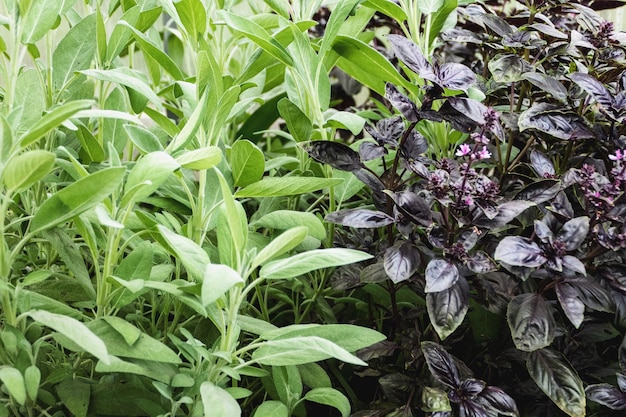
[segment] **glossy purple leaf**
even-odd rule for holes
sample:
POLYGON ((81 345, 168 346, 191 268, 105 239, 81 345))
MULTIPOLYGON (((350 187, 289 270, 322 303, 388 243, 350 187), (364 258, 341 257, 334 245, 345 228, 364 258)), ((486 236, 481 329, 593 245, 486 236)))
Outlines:
POLYGON ((501 240, 496 249, 494 255, 495 260, 514 266, 528 267, 532 268, 542 266, 547 260, 543 254, 543 250, 534 242, 527 238, 515 236, 507 236, 501 240))
POLYGON ((626 394, 618 389, 606 383, 598 384, 586 386, 585 392, 588 399, 601 404, 613 410, 626 410, 626 394))
POLYGON ((455 130, 465 133, 469 133, 475 130, 479 124, 471 118, 466 115, 462 112, 456 109, 447 101, 441 106, 439 110, 439 114, 442 118, 450 123, 455 130))
POLYGON ((555 288, 559 302, 565 314, 572 324, 578 329, 583 322, 584 316, 585 305, 578 297, 578 293, 571 285, 566 282, 557 282, 555 288))
POLYGON ((421 344, 421 348, 428 367, 432 375, 438 380, 448 387, 455 389, 459 387, 461 383, 459 369, 453 357, 439 345, 433 342, 427 341, 423 341, 421 344))
POLYGON ((366 209, 345 209, 330 213, 325 217, 325 221, 350 227, 359 228, 374 228, 383 227, 394 223, 394 219, 390 216, 383 212, 366 209))
POLYGON ((469 306, 469 286, 465 278, 460 278, 456 283, 449 288, 443 291, 426 294, 427 309, 430 321, 440 338, 443 340, 453 333, 463 321, 467 313, 469 306))
POLYGON ((405 95, 400 92, 394 85, 390 83, 386 83, 385 96, 395 109, 399 111, 408 121, 412 122, 416 122, 418 119, 417 108, 414 102, 405 95))
POLYGON ((410 278, 415 272, 419 266, 420 262, 420 258, 419 253, 415 247, 409 242, 396 242, 395 244, 387 249, 384 254, 384 267, 385 271, 391 280, 396 284, 410 278))
POLYGON ((534 105, 520 115, 518 122, 520 132, 529 129, 534 129, 550 135, 560 139, 568 140, 589 139, 594 137, 593 131, 589 128, 581 117, 574 113, 562 111, 558 108, 547 103, 539 103, 534 105))
POLYGON ((460 386, 458 390, 464 397, 468 398, 473 399, 481 393, 485 389, 486 385, 484 381, 473 378, 470 378, 463 381, 460 386))
POLYGON ((612 109, 614 102, 613 96, 605 86, 598 80, 588 74, 577 72, 569 75, 570 79, 571 79, 584 90, 605 109, 608 110, 612 109))
POLYGON ((359 147, 359 151, 358 152, 362 161, 367 161, 380 158, 388 153, 385 147, 373 142, 362 142, 359 147))
POLYGON ((581 216, 568 221, 562 226, 557 235, 556 239, 564 243, 567 251, 572 251, 578 248, 586 238, 589 231, 589 218, 585 216, 581 216))
POLYGON ((466 266, 473 272, 477 274, 482 274, 493 271, 497 270, 497 266, 489 257, 485 252, 481 251, 476 251, 466 262, 466 266))
POLYGON ((615 376, 617 377, 617 381, 618 387, 621 391, 626 393, 626 376, 622 374, 619 373, 615 376))
POLYGON ((362 169, 362 164, 358 153, 346 145, 332 141, 312 141, 302 144, 303 148, 311 157, 319 162, 327 164, 338 170, 347 171, 356 171, 362 169))
POLYGON ((379 178, 374 174, 368 170, 364 169, 360 169, 358 170, 352 171, 352 174, 358 179, 366 185, 373 191, 377 192, 381 192, 385 187, 379 178))
POLYGON ((523 74, 532 70, 532 68, 529 63, 517 55, 513 54, 501 54, 495 56, 489 61, 488 66, 494 80, 499 83, 509 84, 511 83, 520 81, 523 74))
POLYGON ((490 109, 479 101, 468 98, 462 97, 450 97, 446 100, 454 109, 471 119, 475 122, 480 125, 485 125, 485 119, 484 115, 490 109))
POLYGON ((480 402, 488 408, 493 410, 500 414, 512 417, 519 417, 519 412, 517 406, 514 400, 500 388, 492 386, 487 386, 480 394, 478 400, 480 402))
POLYGON ((444 291, 450 288, 459 280, 460 274, 457 267, 454 263, 444 259, 432 259, 428 264, 425 271, 425 278, 426 282, 425 287, 425 292, 427 293, 444 291))
POLYGON ((466 66, 459 63, 446 63, 442 65, 436 71, 438 82, 436 83, 443 87, 452 90, 468 91, 466 90, 476 83, 476 75, 466 66))
POLYGON ((515 199, 520 200, 531 201, 536 204, 540 204, 552 200, 563 188, 561 182, 554 180, 540 180, 530 184, 516 194, 515 199))
POLYGON ((534 230, 535 234, 543 243, 550 244, 554 242, 555 238, 554 234, 546 222, 542 220, 534 220, 534 230))
POLYGON ((416 223, 420 224, 427 227, 432 224, 432 214, 429 206, 426 202, 423 197, 409 190, 396 193, 391 193, 390 195, 398 208, 402 213, 416 223))
POLYGON ((608 290, 603 287, 598 283, 589 280, 584 278, 578 279, 567 279, 564 284, 571 286, 576 293, 578 298, 589 308, 595 310, 609 313, 614 312, 614 305, 613 298, 608 290))
POLYGON ((494 217, 490 219, 483 214, 478 216, 474 221, 474 224, 479 227, 483 227, 491 229, 495 228, 499 228, 504 226, 518 217, 523 212, 536 204, 532 201, 516 200, 508 201, 497 206, 497 213, 494 217))
POLYGON ((486 409, 480 403, 469 400, 463 400, 459 405, 459 417, 492 417, 486 409))
POLYGON ((414 130, 402 143, 400 149, 402 155, 406 160, 417 159, 424 153, 428 150, 428 144, 425 137, 421 134, 414 130))
POLYGON ((515 346, 520 350, 530 352, 549 346, 552 342, 555 336, 555 332, 556 324, 550 308, 543 296, 533 293, 525 293, 517 296, 509 302, 507 310, 507 319, 515 346))
POLYGON ((580 274, 585 275, 587 274, 585 266, 579 259, 574 256, 566 255, 561 258, 562 266, 567 269, 574 272, 580 274))
POLYGON ((513 35, 516 29, 508 23, 502 18, 493 14, 484 13, 478 17, 478 21, 486 26, 497 34, 502 37, 507 37, 513 35))
POLYGON ((555 98, 560 101, 565 102, 567 98, 567 90, 556 78, 543 74, 539 72, 527 72, 522 74, 521 78, 530 82, 542 90, 551 95, 555 98))
POLYGON ((555 174, 555 169, 553 165, 551 160, 543 153, 535 149, 533 149, 530 154, 530 159, 532 167, 536 171, 539 176, 546 178, 552 178, 555 174))
POLYGON ((431 64, 427 61, 418 45, 417 45, 407 38, 399 35, 390 34, 386 36, 390 42, 393 50, 397 58, 403 62, 407 67, 424 79, 436 82, 437 78, 434 72, 431 64))
POLYGON ((582 382, 576 372, 561 353, 546 349, 542 349, 531 352, 528 356, 526 364, 528 372, 539 388, 563 411, 572 417, 584 417, 586 409, 585 393, 582 382))
POLYGON ((405 128, 402 118, 398 116, 399 117, 391 117, 382 119, 377 122, 375 128, 369 125, 364 128, 379 144, 386 144, 394 147, 397 146, 398 140, 402 134, 405 128))

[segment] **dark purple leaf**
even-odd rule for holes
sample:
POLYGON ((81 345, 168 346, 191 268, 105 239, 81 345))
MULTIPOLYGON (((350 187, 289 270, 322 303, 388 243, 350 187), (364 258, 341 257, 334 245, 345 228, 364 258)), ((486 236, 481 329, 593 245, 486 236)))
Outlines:
POLYGON ((500 54, 502 55, 497 55, 489 61, 488 66, 494 80, 499 83, 509 84, 521 80, 523 74, 532 70, 532 68, 529 63, 517 55, 511 54, 500 54))
POLYGON ((385 147, 373 142, 362 142, 359 147, 359 151, 358 152, 362 161, 367 161, 379 158, 388 153, 385 147))
POLYGON ((365 209, 345 209, 330 213, 325 217, 325 221, 350 227, 361 228, 376 228, 385 226, 394 223, 394 219, 390 216, 383 212, 365 209))
POLYGON ((519 417, 519 412, 514 400, 500 388, 493 386, 488 386, 479 394, 479 401, 489 409, 496 411, 497 413, 512 417, 519 417))
POLYGON ((474 248, 477 242, 478 242, 479 234, 476 230, 472 229, 467 229, 461 233, 457 239, 457 242, 462 244, 465 251, 469 251, 474 248))
POLYGON ((509 37, 513 35, 516 29, 500 17, 493 14, 486 14, 486 13, 479 16, 478 21, 482 23, 497 34, 502 37, 509 37))
POLYGON ((429 179, 430 177, 430 171, 426 165, 420 161, 418 160, 412 159, 405 162, 408 169, 417 174, 423 178, 429 179))
POLYGON ((379 120, 376 124, 376 127, 366 126, 365 129, 375 140, 381 144, 385 144, 393 146, 397 146, 397 142, 405 128, 404 123, 401 117, 390 117, 379 120))
POLYGON ((555 107, 547 103, 539 103, 534 105, 520 115, 518 122, 520 132, 532 128, 558 138, 566 140, 587 139, 594 137, 593 131, 587 126, 582 118, 574 113, 562 111, 555 107))
POLYGON ((531 164, 539 176, 546 178, 552 178, 555 174, 555 169, 550 159, 543 153, 533 148, 530 155, 531 164))
POLYGON ((476 76, 469 68, 462 64, 458 63, 446 63, 437 69, 438 83, 440 86, 451 90, 458 90, 465 91, 474 84, 476 83, 476 76))
POLYGON ((438 380, 450 388, 457 389, 461 383, 459 373, 459 369, 453 357, 439 345, 433 342, 427 341, 421 342, 421 347, 425 360, 432 375, 438 380))
POLYGON ((579 73, 573 73, 568 76, 583 89, 606 110, 611 110, 614 104, 614 100, 612 95, 604 85, 593 77, 587 74, 577 72, 579 73))
POLYGON ((417 109, 416 104, 405 95, 400 92, 394 85, 390 83, 386 83, 385 96, 395 109, 399 111, 407 120, 411 122, 415 122, 418 120, 417 109))
POLYGON ((533 267, 538 267, 544 264, 548 260, 543 256, 543 251, 536 243, 525 237, 511 236, 507 236, 501 240, 494 253, 494 259, 512 266, 533 267))
POLYGON ((478 251, 466 261, 466 265, 468 269, 477 274, 482 274, 493 271, 497 270, 497 267, 493 261, 489 257, 484 251, 478 251))
POLYGON ((527 72, 522 74, 521 78, 530 81, 534 85, 538 87, 547 93, 551 94, 555 98, 563 102, 567 101, 567 91, 565 87, 555 78, 538 72, 527 72))
POLYGON ((427 309, 430 321, 442 341, 453 333, 463 321, 469 308, 469 286, 465 278, 460 278, 456 283, 449 288, 443 291, 426 294, 427 309))
POLYGON ((436 411, 438 412, 434 412, 429 416, 432 417, 452 417, 453 415, 452 411, 436 411))
POLYGON ((311 157, 319 162, 327 164, 338 170, 347 171, 356 171, 362 169, 362 164, 358 152, 343 144, 332 141, 312 141, 302 144, 303 148, 311 157))
POLYGON ((436 122, 442 122, 444 119, 442 115, 439 112, 431 110, 418 110, 417 114, 420 119, 433 121, 436 122))
POLYGON ((605 383, 601 384, 597 384, 586 386, 585 392, 588 399, 601 404, 613 410, 626 410, 626 393, 625 393, 610 385, 605 383))
POLYGON ((445 120, 452 124, 452 127, 460 132, 469 133, 475 130, 478 125, 479 124, 461 112, 457 110, 446 100, 439 110, 439 115, 445 120))
POLYGON ((360 169, 358 170, 352 171, 352 174, 371 189, 373 191, 377 192, 381 192, 385 188, 384 185, 378 177, 374 174, 368 170, 364 169, 360 169))
POLYGON ((378 383, 382 390, 385 397, 394 402, 402 402, 406 396, 411 390, 413 381, 409 376, 401 373, 392 373, 381 376, 378 380, 378 383))
POLYGON ((555 197, 551 204, 548 208, 551 212, 565 218, 570 219, 574 216, 574 211, 572 205, 569 200, 566 194, 561 190, 555 197))
POLYGON ((574 256, 568 255, 564 255, 561 259, 563 267, 564 267, 574 272, 584 275, 586 275, 586 269, 583 263, 579 259, 574 256))
POLYGON ((585 305, 578 297, 578 293, 571 285, 566 282, 556 282, 556 291, 559 302, 565 314, 573 325, 578 329, 583 322, 585 305))
POLYGON ((432 224, 432 214, 430 208, 422 196, 409 190, 396 193, 391 193, 391 197, 400 211, 413 221, 427 227, 432 224))
POLYGON ((442 39, 447 42, 466 42, 480 44, 483 42, 475 33, 471 31, 466 29, 454 28, 442 32, 440 35, 442 39))
POLYGON ((418 159, 422 154, 428 150, 428 144, 425 137, 421 134, 414 130, 402 143, 400 149, 403 157, 407 160, 418 159))
POLYGON ((452 262, 442 259, 432 259, 428 264, 425 271, 425 281, 426 279, 425 290, 426 293, 443 291, 454 285, 459 279, 460 275, 457 266, 452 262))
POLYGON ((534 220, 534 231, 536 236, 544 243, 551 245, 554 241, 554 235, 548 224, 544 221, 545 219, 539 220, 534 220))
POLYGON ((567 39, 568 35, 560 31, 551 25, 539 23, 534 23, 528 27, 535 29, 540 32, 551 37, 558 39, 567 39))
POLYGON ((539 181, 533 182, 516 194, 515 199, 520 200, 530 201, 536 204, 541 204, 552 199, 561 191, 562 187, 560 182, 556 180, 541 180, 539 181))
POLYGON ((471 119, 479 125, 485 125, 485 119, 484 114, 489 110, 488 107, 476 100, 471 99, 462 97, 450 97, 447 101, 454 109, 471 119))
MULTIPOLYGON (((626 370, 626 337, 624 337, 620 345, 618 352, 618 359, 620 367, 622 370, 626 370)), ((616 303, 618 298, 621 298, 623 304, 626 304, 626 297, 622 296, 619 293, 617 298, 616 299, 616 303)))
POLYGON ((374 344, 359 350, 356 353, 359 358, 365 361, 369 361, 373 359, 392 356, 400 347, 395 343, 387 340, 382 341, 374 344))
POLYGON ((390 34, 386 36, 390 42, 396 56, 400 60, 410 69, 424 79, 436 82, 437 78, 431 65, 424 56, 418 45, 417 45, 407 38, 403 36, 390 34))
POLYGON ((527 293, 516 296, 509 304, 507 310, 507 319, 515 346, 520 350, 531 352, 549 346, 552 342, 555 336, 555 329, 556 325, 549 307, 545 299, 541 295, 533 293, 527 293))
POLYGON ((409 242, 396 242, 395 244, 387 249, 384 254, 384 267, 385 271, 391 280, 396 284, 410 278, 417 269, 420 263, 420 258, 419 253, 415 247, 409 242))
POLYGON ((586 409, 585 393, 582 382, 576 372, 567 361, 562 354, 546 349, 541 349, 530 353, 527 360, 527 368, 531 377, 543 392, 564 412, 573 417, 584 417, 586 409))
POLYGON ((480 403, 469 400, 463 400, 459 405, 459 417, 493 417, 489 413, 480 403))
POLYGON ((622 374, 619 373, 615 376, 617 377, 617 381, 618 387, 621 391, 626 393, 626 376, 622 374))
POLYGON ((495 228, 499 228, 504 226, 516 218, 527 209, 535 205, 536 202, 519 200, 514 200, 503 203, 497 206, 497 215, 491 219, 483 215, 478 216, 474 221, 474 224, 479 227, 483 227, 491 229, 495 228))
POLYGON ((577 249, 586 238, 589 231, 589 218, 585 216, 581 216, 570 220, 565 223, 559 231, 556 237, 558 240, 564 243, 567 251, 571 251, 577 249))
POLYGON ((614 303, 610 293, 598 283, 590 281, 584 278, 579 279, 569 279, 564 281, 562 285, 569 285, 576 292, 577 296, 587 307, 597 311, 600 311, 610 313, 614 311, 614 303))
POLYGON ((475 398, 478 395, 485 389, 486 385, 484 381, 473 378, 470 378, 463 381, 460 386, 458 390, 464 397, 471 399, 475 398))

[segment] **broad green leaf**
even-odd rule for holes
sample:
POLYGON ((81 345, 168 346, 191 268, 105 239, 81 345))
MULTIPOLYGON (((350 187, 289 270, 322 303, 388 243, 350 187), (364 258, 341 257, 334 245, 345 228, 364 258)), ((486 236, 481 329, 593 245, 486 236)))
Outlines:
POLYGON ((372 8, 390 17, 397 21, 398 23, 402 23, 408 20, 406 12, 398 5, 391 0, 367 0, 363 2, 363 5, 367 7, 372 8))
POLYGON ((162 110, 163 108, 161 101, 157 95, 138 72, 124 67, 105 70, 95 69, 84 70, 80 72, 94 79, 122 85, 129 88, 129 94, 134 91, 154 105, 157 109, 162 110))
POLYGON ((66 337, 85 351, 91 354, 104 363, 109 363, 109 358, 107 348, 104 342, 86 326, 82 322, 67 316, 40 310, 38 311, 31 311, 27 313, 31 318, 40 324, 47 326, 66 337))
POLYGON ((11 154, 11 150, 13 142, 13 133, 11 127, 4 116, 5 115, 0 115, 0 163, 4 163, 11 154))
POLYGON ((253 41, 265 51, 286 65, 293 66, 293 61, 287 50, 268 33, 263 27, 249 19, 224 10, 220 10, 217 15, 225 21, 228 26, 235 30, 240 32, 253 41))
POLYGON ((218 232, 218 247, 222 263, 228 264, 235 269, 239 270, 239 264, 248 240, 248 226, 246 213, 242 205, 234 199, 229 185, 220 171, 216 170, 218 177, 223 198, 223 202, 219 211, 218 232))
POLYGON ((107 46, 106 63, 111 63, 124 49, 128 44, 132 36, 129 26, 136 26, 138 22, 140 14, 140 6, 135 6, 127 9, 122 16, 120 16, 118 21, 113 28, 107 46))
POLYGON ((128 345, 132 345, 138 341, 141 336, 142 332, 136 327, 125 320, 115 316, 106 316, 102 318, 105 321, 122 336, 128 345))
POLYGON ((302 275, 314 270, 339 266, 371 259, 372 255, 360 251, 341 248, 331 248, 329 249, 318 249, 298 254, 285 259, 278 260, 267 263, 260 271, 260 275, 268 279, 291 279, 302 275))
POLYGON ((288 409, 286 405, 279 401, 269 400, 262 403, 256 410, 253 415, 253 417, 288 417, 289 415, 288 409))
POLYGON ((268 197, 285 196, 301 194, 317 191, 342 183, 343 179, 311 177, 266 177, 236 192, 234 196, 238 198, 253 197, 268 197))
POLYGON ((23 375, 21 373, 18 369, 10 366, 0 367, 0 379, 13 399, 20 405, 24 405, 26 401, 27 397, 26 389, 23 375))
POLYGON ((273 229, 284 230, 300 226, 305 226, 308 230, 308 235, 320 240, 326 239, 326 230, 320 219, 312 213, 306 212, 287 210, 276 210, 265 215, 253 223, 253 226, 273 229))
POLYGON ((206 30, 207 20, 207 13, 202 1, 200 0, 182 0, 175 3, 174 4, 179 17, 184 27, 191 38, 195 40, 201 37, 203 37, 206 30))
POLYGON ((62 402, 73 415, 77 417, 86 417, 88 412, 90 401, 91 392, 90 385, 86 382, 81 381, 77 379, 71 378, 72 379, 67 379, 56 386, 56 392, 62 402))
POLYGON ((250 141, 241 139, 235 142, 231 149, 229 159, 235 186, 240 187, 244 187, 261 179, 265 169, 265 160, 264 155, 260 148, 250 141))
POLYGON ((32 365, 25 369, 24 376, 24 381, 27 395, 31 400, 35 401, 37 398, 39 388, 41 380, 41 373, 38 367, 34 365, 32 365))
POLYGON ((287 366, 276 366, 272 367, 272 382, 280 400, 290 408, 293 408, 294 404, 301 398, 303 389, 302 379, 297 367, 293 365, 287 366))
POLYGON ((259 335, 265 332, 270 332, 279 328, 266 321, 248 316, 246 316, 239 314, 237 317, 237 323, 243 331, 251 333, 257 335, 259 335))
POLYGON ((222 159, 222 153, 219 147, 215 146, 208 146, 190 151, 186 151, 176 157, 176 161, 184 168, 194 170, 204 170, 212 168, 218 165, 222 159))
POLYGON ((200 393, 204 410, 204 415, 214 417, 241 417, 241 408, 235 399, 223 389, 210 382, 203 382, 200 387, 200 393))
POLYGON ((324 60, 326 54, 330 51, 333 44, 343 25, 344 25, 350 14, 354 13, 355 9, 360 2, 360 0, 347 0, 339 2, 335 8, 334 7, 326 25, 319 52, 320 59, 324 60))
POLYGON ((76 132, 76 135, 80 142, 81 146, 81 154, 86 162, 94 162, 99 163, 103 161, 105 157, 104 149, 99 141, 90 130, 81 124, 76 132))
POLYGON ((302 378, 304 384, 310 388, 332 388, 332 383, 330 378, 326 371, 319 364, 315 363, 310 363, 308 364, 299 365, 298 368, 301 374, 302 378))
POLYGON ((18 139, 22 149, 32 144, 67 120, 81 110, 89 108, 94 102, 90 100, 75 100, 63 104, 55 108, 46 114, 33 126, 22 135, 18 139))
POLYGON ((366 43, 354 38, 339 35, 332 47, 341 57, 338 62, 339 67, 345 72, 363 84, 372 89, 381 95, 385 95, 385 84, 389 82, 403 87, 410 91, 414 91, 416 87, 409 84, 404 77, 402 77, 396 68, 381 54, 366 43), (364 66, 363 63, 367 61, 368 65, 364 66))
POLYGON ((59 16, 63 0, 33 0, 24 17, 22 23, 24 29, 21 38, 22 43, 29 44, 39 41, 47 32, 53 28, 59 16))
POLYGON ((121 167, 113 167, 98 171, 92 174, 75 182, 54 194, 41 205, 35 214, 30 224, 30 228, 31 232, 37 232, 49 228, 66 221, 76 216, 89 209, 94 207, 112 193, 120 185, 125 173, 125 168, 121 167))
POLYGON ((155 45, 148 37, 124 21, 120 21, 119 23, 127 26, 132 33, 137 43, 144 53, 155 60, 166 71, 171 75, 173 79, 178 81, 182 80, 186 77, 173 60, 162 50, 160 46, 155 45))
POLYGON ((217 300, 235 285, 244 283, 244 281, 240 274, 228 266, 217 264, 210 264, 206 266, 201 295, 203 305, 207 306, 217 300))
POLYGON ((574 370, 562 354, 546 349, 540 349, 530 353, 526 363, 529 374, 542 391, 563 411, 572 417, 584 417, 586 413, 586 399, 582 381, 574 370))
POLYGON ((6 165, 3 172, 3 177, 4 183, 8 190, 12 192, 19 192, 29 188, 33 184, 38 181, 50 172, 54 165, 55 159, 55 155, 50 152, 42 150, 31 150, 10 159, 6 165))
POLYGON ((444 4, 444 0, 421 0, 416 4, 419 9, 422 13, 426 15, 434 13, 438 11, 444 4))
POLYGON ((98 362, 95 368, 96 372, 112 374, 113 373, 127 373, 145 376, 156 381, 169 384, 176 375, 177 369, 175 365, 169 363, 153 361, 146 357, 146 360, 138 359, 131 359, 123 360, 114 356, 110 356, 110 363, 106 364, 98 362))
POLYGON ((269 261, 275 257, 283 254, 298 246, 305 238, 308 234, 308 228, 302 226, 289 229, 274 239, 260 251, 254 259, 249 270, 253 270, 269 261))
POLYGON ((305 393, 304 399, 310 401, 321 404, 330 406, 340 411, 342 417, 349 417, 351 409, 350 403, 347 397, 338 390, 331 388, 315 388, 305 393))
MULTIPOLYGON (((21 118, 19 124, 15 130, 20 133, 36 125, 41 118, 46 107, 46 98, 43 86, 41 76, 38 70, 34 69, 27 69, 20 73, 17 79, 14 98, 13 107, 17 108, 21 107, 21 118)), ((8 152, 5 156, 9 156, 8 152)))
POLYGON ((280 116, 284 119, 289 131, 296 142, 302 142, 310 140, 313 127, 311 122, 308 118, 297 105, 287 98, 283 98, 278 102, 277 106, 280 116))
MULTIPOLYGON (((130 344, 127 340, 135 339, 137 330, 130 322, 122 323, 123 319, 106 319, 102 318, 91 321, 87 324, 87 328, 101 340, 106 346, 108 353, 115 356, 127 358, 142 359, 159 362, 178 364, 182 362, 177 354, 163 343, 153 338, 142 332, 134 343, 130 344), (115 326, 109 324, 114 322, 115 326)), ((105 365, 109 365, 109 355, 105 359, 99 358, 105 365)))
POLYGON ((368 365, 360 359, 331 341, 315 336, 309 336, 307 337, 297 337, 285 339, 266 341, 262 346, 255 350, 252 356, 253 361, 263 365, 278 366, 299 365, 307 363, 320 361, 331 358, 335 358, 344 362, 360 366, 368 365))
POLYGON ((163 151, 163 148, 158 138, 150 131, 144 128, 139 126, 125 124, 124 128, 129 137, 135 146, 145 153, 149 153, 154 152, 163 151))
POLYGON ((140 201, 151 195, 166 181, 170 174, 180 168, 180 166, 175 159, 165 152, 161 151, 152 152, 144 156, 138 161, 130 172, 126 181, 125 188, 125 194, 122 200, 122 206, 125 206, 131 202, 140 201), (126 196, 126 191, 145 183, 140 190, 134 193, 131 198, 126 196))
POLYGON ((328 324, 324 325, 291 325, 262 333, 261 337, 268 340, 279 340, 297 337, 307 337, 314 336, 326 339, 334 343, 349 352, 353 352, 372 345, 381 341, 385 340, 386 336, 379 332, 369 328, 345 324, 328 324))
POLYGON ((458 0, 431 0, 434 1, 441 1, 442 4, 437 11, 433 14, 433 18, 430 26, 430 30, 428 37, 429 46, 431 46, 439 34, 444 30, 451 26, 453 27, 457 21, 456 16, 456 12, 458 5, 458 0))
POLYGON ((197 106, 180 132, 170 143, 167 147, 166 150, 171 153, 183 148, 186 144, 194 138, 196 133, 201 125, 206 116, 207 106, 209 98, 209 90, 206 90, 200 99, 197 106))
POLYGON ((39 310, 45 310, 49 312, 58 314, 77 319, 77 320, 86 318, 80 311, 73 308, 64 303, 30 290, 25 289, 21 289, 18 294, 17 299, 18 311, 39 310))
POLYGON ((203 281, 207 265, 211 263, 209 256, 201 247, 191 240, 183 236, 174 233, 164 226, 158 225, 157 227, 162 236, 177 256, 179 261, 184 265, 187 271, 195 281, 201 282, 203 281))
POLYGON ((326 125, 345 129, 349 130, 353 135, 357 135, 363 130, 365 123, 365 119, 358 115, 350 112, 344 111, 340 111, 334 113, 326 119, 326 125))
POLYGON ((57 91, 64 87, 71 78, 75 76, 75 72, 89 68, 97 50, 96 33, 97 29, 96 20, 97 18, 95 13, 87 16, 71 28, 65 36, 58 44, 53 53, 52 60, 52 78, 54 89, 57 91))

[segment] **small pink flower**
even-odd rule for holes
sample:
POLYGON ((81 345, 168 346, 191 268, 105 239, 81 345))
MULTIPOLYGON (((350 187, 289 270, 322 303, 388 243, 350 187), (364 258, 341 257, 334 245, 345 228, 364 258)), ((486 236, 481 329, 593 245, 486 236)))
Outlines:
POLYGON ((459 148, 455 154, 457 156, 462 157, 460 156, 465 156, 471 153, 471 147, 467 144, 461 144, 459 148))
POLYGON ((462 200, 465 205, 470 206, 472 205, 474 201, 473 200, 471 196, 467 195, 465 196, 464 196, 462 200))
POLYGON ((492 154, 488 151, 486 146, 483 146, 481 151, 478 152, 478 158, 480 159, 484 159, 488 158, 492 156, 492 154))
POLYGON ((471 138, 477 143, 479 143, 485 145, 489 143, 489 138, 483 134, 482 134, 475 132, 471 134, 471 138))
POLYGON ((626 160, 626 150, 624 153, 622 150, 618 149, 619 150, 616 150, 614 155, 609 155, 609 159, 616 161, 626 160))

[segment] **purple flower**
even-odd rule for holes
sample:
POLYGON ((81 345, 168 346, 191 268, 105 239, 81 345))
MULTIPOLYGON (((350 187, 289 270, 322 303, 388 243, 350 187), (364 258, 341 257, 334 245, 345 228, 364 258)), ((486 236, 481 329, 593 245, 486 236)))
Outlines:
POLYGON ((485 159, 490 157, 493 155, 487 150, 486 146, 483 146, 481 151, 478 152, 478 159, 485 159))
POLYGON ((475 132, 471 134, 471 138, 477 143, 485 145, 489 143, 489 138, 483 134, 476 132, 475 132))
POLYGON ((622 161, 626 160, 626 151, 623 151, 619 149, 615 151, 615 154, 611 155, 608 156, 610 160, 617 161, 622 161))
POLYGON ((459 148, 456 153, 456 156, 460 156, 458 157, 469 155, 471 152, 471 147, 467 144, 461 144, 459 148))

